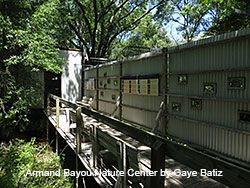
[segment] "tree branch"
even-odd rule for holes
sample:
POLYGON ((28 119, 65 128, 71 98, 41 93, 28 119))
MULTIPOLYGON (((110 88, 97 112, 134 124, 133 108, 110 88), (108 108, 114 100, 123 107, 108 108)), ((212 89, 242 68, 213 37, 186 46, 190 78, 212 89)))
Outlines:
POLYGON ((84 5, 78 0, 74 0, 80 9, 83 16, 83 18, 87 26, 88 32, 90 36, 91 40, 92 39, 92 35, 91 32, 92 34, 91 30, 92 31, 90 22, 87 17, 86 14, 85 9, 86 9, 84 5))

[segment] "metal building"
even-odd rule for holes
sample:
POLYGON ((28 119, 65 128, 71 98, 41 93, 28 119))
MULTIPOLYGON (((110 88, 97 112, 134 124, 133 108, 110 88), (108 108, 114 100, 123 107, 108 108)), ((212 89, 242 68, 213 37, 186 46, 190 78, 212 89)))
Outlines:
POLYGON ((182 142, 209 152, 217 156, 228 159, 241 164, 250 163, 250 29, 246 29, 239 31, 233 32, 201 40, 170 48, 165 52, 155 53, 146 53, 141 55, 88 68, 84 70, 85 76, 84 80, 85 92, 84 100, 89 100, 89 104, 92 108, 115 117, 123 121, 130 122, 137 126, 156 132, 167 137, 174 138, 182 142))

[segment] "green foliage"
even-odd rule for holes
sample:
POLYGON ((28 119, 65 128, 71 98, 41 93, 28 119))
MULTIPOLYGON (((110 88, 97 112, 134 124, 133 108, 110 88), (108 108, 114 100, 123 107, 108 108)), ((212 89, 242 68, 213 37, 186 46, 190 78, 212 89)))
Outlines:
POLYGON ((33 94, 34 96, 34 90, 32 87, 28 88, 26 88, 19 86, 15 83, 15 79, 13 77, 7 69, 6 72, 2 72, 0 75, 0 108, 0 125, 5 126, 19 126, 20 130, 23 130, 28 123, 27 115, 29 111, 29 107, 31 107, 36 101, 35 99, 31 101, 33 94))
POLYGON ((242 29, 248 27, 250 27, 250 13, 249 15, 250 6, 249 2, 246 0, 224 0, 218 1, 220 0, 213 0, 213 2, 211 5, 211 12, 212 18, 211 25, 207 31, 206 33, 209 35, 213 34, 219 34, 223 33, 237 30, 242 29))
POLYGON ((27 175, 27 172, 38 171, 55 171, 62 170, 60 163, 60 158, 54 153, 50 150, 48 145, 44 144, 36 144, 34 138, 29 142, 25 142, 21 140, 16 140, 8 145, 1 144, 0 151, 1 155, 0 160, 0 188, 25 187, 36 187, 51 188, 66 187, 64 188, 73 187, 69 179, 63 176, 63 173, 61 173, 61 177, 55 176, 44 177, 42 176, 33 176, 27 175))
POLYGON ((59 44, 63 40, 61 25, 60 4, 60 0, 0 0, 0 125, 9 126, 19 126, 22 130, 28 123, 27 117, 30 107, 37 102, 37 96, 35 91, 37 88, 38 83, 30 81, 29 84, 23 84, 27 79, 32 80, 33 71, 45 70, 55 72, 57 73, 61 71, 61 67, 63 60, 60 56, 58 48, 59 44))
POLYGON ((100 1, 96 0, 87 0, 83 1, 77 0, 71 0, 65 2, 64 8, 65 6, 66 8, 63 12, 67 19, 66 23, 73 32, 74 34, 70 40, 70 44, 72 44, 76 47, 80 48, 85 47, 89 56, 94 57, 107 57, 112 49, 113 45, 112 44, 121 34, 128 33, 137 27, 146 16, 156 7, 162 4, 165 0, 147 0, 143 1, 139 0, 121 0, 123 1, 104 0, 100 1))
POLYGON ((58 44, 57 40, 58 24, 57 20, 60 16, 57 6, 59 4, 59 0, 50 0, 38 6, 33 6, 31 0, 30 7, 35 9, 35 11, 31 10, 27 10, 27 16, 13 19, 11 12, 12 12, 12 9, 21 9, 26 7, 28 2, 22 1, 24 7, 7 7, 4 14, 0 15, 0 20, 2 20, 5 27, 2 30, 2 39, 3 43, 2 54, 6 54, 3 58, 3 62, 7 65, 12 65, 21 64, 32 67, 34 70, 43 69, 55 72, 59 72, 61 69, 61 65, 63 62, 62 58, 59 56, 59 52, 57 48, 58 44), (12 23, 11 20, 15 20, 12 23))
POLYGON ((247 0, 171 0, 166 3, 158 7, 155 19, 162 21, 165 24, 173 23, 176 25, 178 25, 176 29, 181 34, 185 41, 190 41, 202 36, 201 34, 209 35, 214 34, 218 34, 232 31, 244 28, 250 26, 250 17, 249 12, 250 6, 247 0))

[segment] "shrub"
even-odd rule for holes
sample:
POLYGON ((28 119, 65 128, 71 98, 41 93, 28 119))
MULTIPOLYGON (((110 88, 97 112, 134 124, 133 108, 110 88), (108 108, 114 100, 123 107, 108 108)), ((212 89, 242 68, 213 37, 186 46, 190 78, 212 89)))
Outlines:
POLYGON ((27 172, 40 171, 56 171, 60 170, 62 172, 62 169, 59 156, 52 152, 47 144, 36 144, 34 138, 29 142, 25 142, 22 140, 16 140, 8 144, 1 144, 0 151, 0 187, 2 188, 23 187, 27 187, 31 188, 33 187, 54 188, 63 187, 65 188, 72 187, 72 184, 69 178, 63 176, 63 172, 60 176, 32 176, 27 174, 27 172))

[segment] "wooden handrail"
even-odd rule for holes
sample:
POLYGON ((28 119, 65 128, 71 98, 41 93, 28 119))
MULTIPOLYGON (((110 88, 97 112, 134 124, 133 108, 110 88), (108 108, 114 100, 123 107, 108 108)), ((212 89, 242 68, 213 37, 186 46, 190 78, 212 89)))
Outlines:
POLYGON ((156 153, 161 154, 162 152, 166 155, 178 161, 183 164, 188 166, 196 170, 204 169, 211 170, 215 169, 222 170, 225 175, 222 177, 212 177, 215 179, 227 185, 235 187, 247 187, 250 183, 250 163, 233 163, 209 154, 210 153, 204 153, 198 150, 183 144, 178 143, 174 138, 169 137, 169 138, 161 136, 151 132, 134 126, 130 124, 111 117, 103 114, 99 112, 81 105, 72 103, 54 95, 50 94, 49 97, 55 100, 58 99, 62 103, 72 108, 76 109, 77 107, 81 107, 83 113, 96 119, 125 134, 154 149, 156 153))

